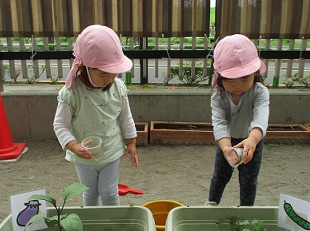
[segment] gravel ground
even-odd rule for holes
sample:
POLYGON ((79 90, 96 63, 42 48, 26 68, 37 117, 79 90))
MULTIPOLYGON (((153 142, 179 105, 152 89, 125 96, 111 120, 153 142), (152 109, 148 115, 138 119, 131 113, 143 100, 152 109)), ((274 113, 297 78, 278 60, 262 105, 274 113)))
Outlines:
MULTIPOLYGON (((133 188, 144 190, 144 195, 128 194, 121 196, 121 204, 126 205, 130 204, 141 205, 153 200, 166 199, 174 200, 186 205, 203 205, 207 199, 209 185, 213 170, 215 146, 197 145, 193 146, 158 146, 138 147, 139 161, 139 168, 131 167, 129 159, 125 159, 122 164, 119 183, 126 184, 133 188)), ((1 222, 10 212, 10 196, 21 193, 42 189, 46 189, 46 194, 59 199, 62 190, 68 185, 78 180, 73 164, 65 160, 63 151, 56 140, 48 140, 44 141, 31 141, 27 142, 28 151, 18 160, 14 162, 0 162, 0 183, 1 187, 0 200, 0 216, 1 222)), ((309 145, 266 145, 259 180, 256 204, 261 206, 278 205, 281 192, 305 200, 310 201, 309 184, 309 162, 310 156, 309 145)), ((239 205, 239 190, 237 174, 235 172, 224 193, 221 204, 224 206, 239 205)), ((83 205, 80 197, 69 202, 68 205, 83 205)))

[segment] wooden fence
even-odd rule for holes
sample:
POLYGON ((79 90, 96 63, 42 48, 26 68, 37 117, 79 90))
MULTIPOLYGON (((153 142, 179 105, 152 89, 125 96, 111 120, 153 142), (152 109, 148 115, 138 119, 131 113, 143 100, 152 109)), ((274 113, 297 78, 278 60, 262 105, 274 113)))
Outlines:
POLYGON ((128 83, 146 84, 151 83, 205 83, 210 84, 212 80, 212 63, 213 47, 216 39, 210 40, 210 36, 223 38, 227 35, 241 33, 253 40, 259 51, 259 55, 264 61, 269 70, 264 75, 266 83, 276 85, 283 83, 288 85, 293 84, 295 77, 299 80, 305 76, 309 75, 310 43, 310 27, 309 0, 292 1, 284 0, 216 0, 216 7, 211 9, 209 0, 158 0, 154 1, 120 0, 111 1, 107 0, 94 1, 84 0, 7 0, 0 3, 0 77, 0 91, 3 90, 3 81, 22 81, 31 82, 47 80, 54 82, 65 79, 72 60, 72 49, 76 36, 88 25, 96 24, 105 25, 113 29, 122 39, 125 54, 134 61, 135 65, 125 80, 128 83))

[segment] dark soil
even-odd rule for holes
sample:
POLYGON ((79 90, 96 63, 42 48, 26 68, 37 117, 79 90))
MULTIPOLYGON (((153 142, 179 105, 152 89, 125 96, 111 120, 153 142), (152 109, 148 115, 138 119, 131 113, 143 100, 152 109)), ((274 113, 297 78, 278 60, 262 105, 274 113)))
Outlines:
POLYGON ((154 129, 164 129, 181 130, 199 130, 212 131, 213 129, 212 125, 208 126, 210 125, 193 124, 154 124, 154 129))
POLYGON ((305 131, 305 129, 299 125, 282 125, 284 126, 278 125, 280 126, 268 126, 267 131, 305 131))

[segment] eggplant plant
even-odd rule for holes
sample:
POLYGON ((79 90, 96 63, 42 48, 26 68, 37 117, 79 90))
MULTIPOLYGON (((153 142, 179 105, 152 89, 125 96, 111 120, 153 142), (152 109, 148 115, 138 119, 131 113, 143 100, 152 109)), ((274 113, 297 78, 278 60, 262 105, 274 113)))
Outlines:
POLYGON ((28 202, 35 200, 43 200, 52 204, 56 211, 56 215, 52 217, 44 217, 44 215, 40 213, 32 217, 26 225, 24 230, 33 223, 34 223, 42 219, 44 219, 45 224, 49 227, 59 226, 58 227, 60 231, 83 231, 83 225, 79 216, 75 213, 69 214, 62 214, 63 210, 67 201, 72 199, 81 194, 88 189, 84 184, 78 183, 73 183, 64 189, 63 194, 62 192, 63 204, 60 206, 58 206, 54 198, 48 196, 35 194, 28 198, 28 202))

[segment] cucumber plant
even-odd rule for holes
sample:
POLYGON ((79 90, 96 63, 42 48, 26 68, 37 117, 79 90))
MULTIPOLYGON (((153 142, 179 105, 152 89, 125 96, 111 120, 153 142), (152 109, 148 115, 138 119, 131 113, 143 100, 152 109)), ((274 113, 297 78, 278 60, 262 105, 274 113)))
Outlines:
POLYGON ((255 219, 251 220, 237 220, 235 223, 235 230, 250 231, 266 231, 268 230, 261 226, 262 222, 262 221, 255 219))

